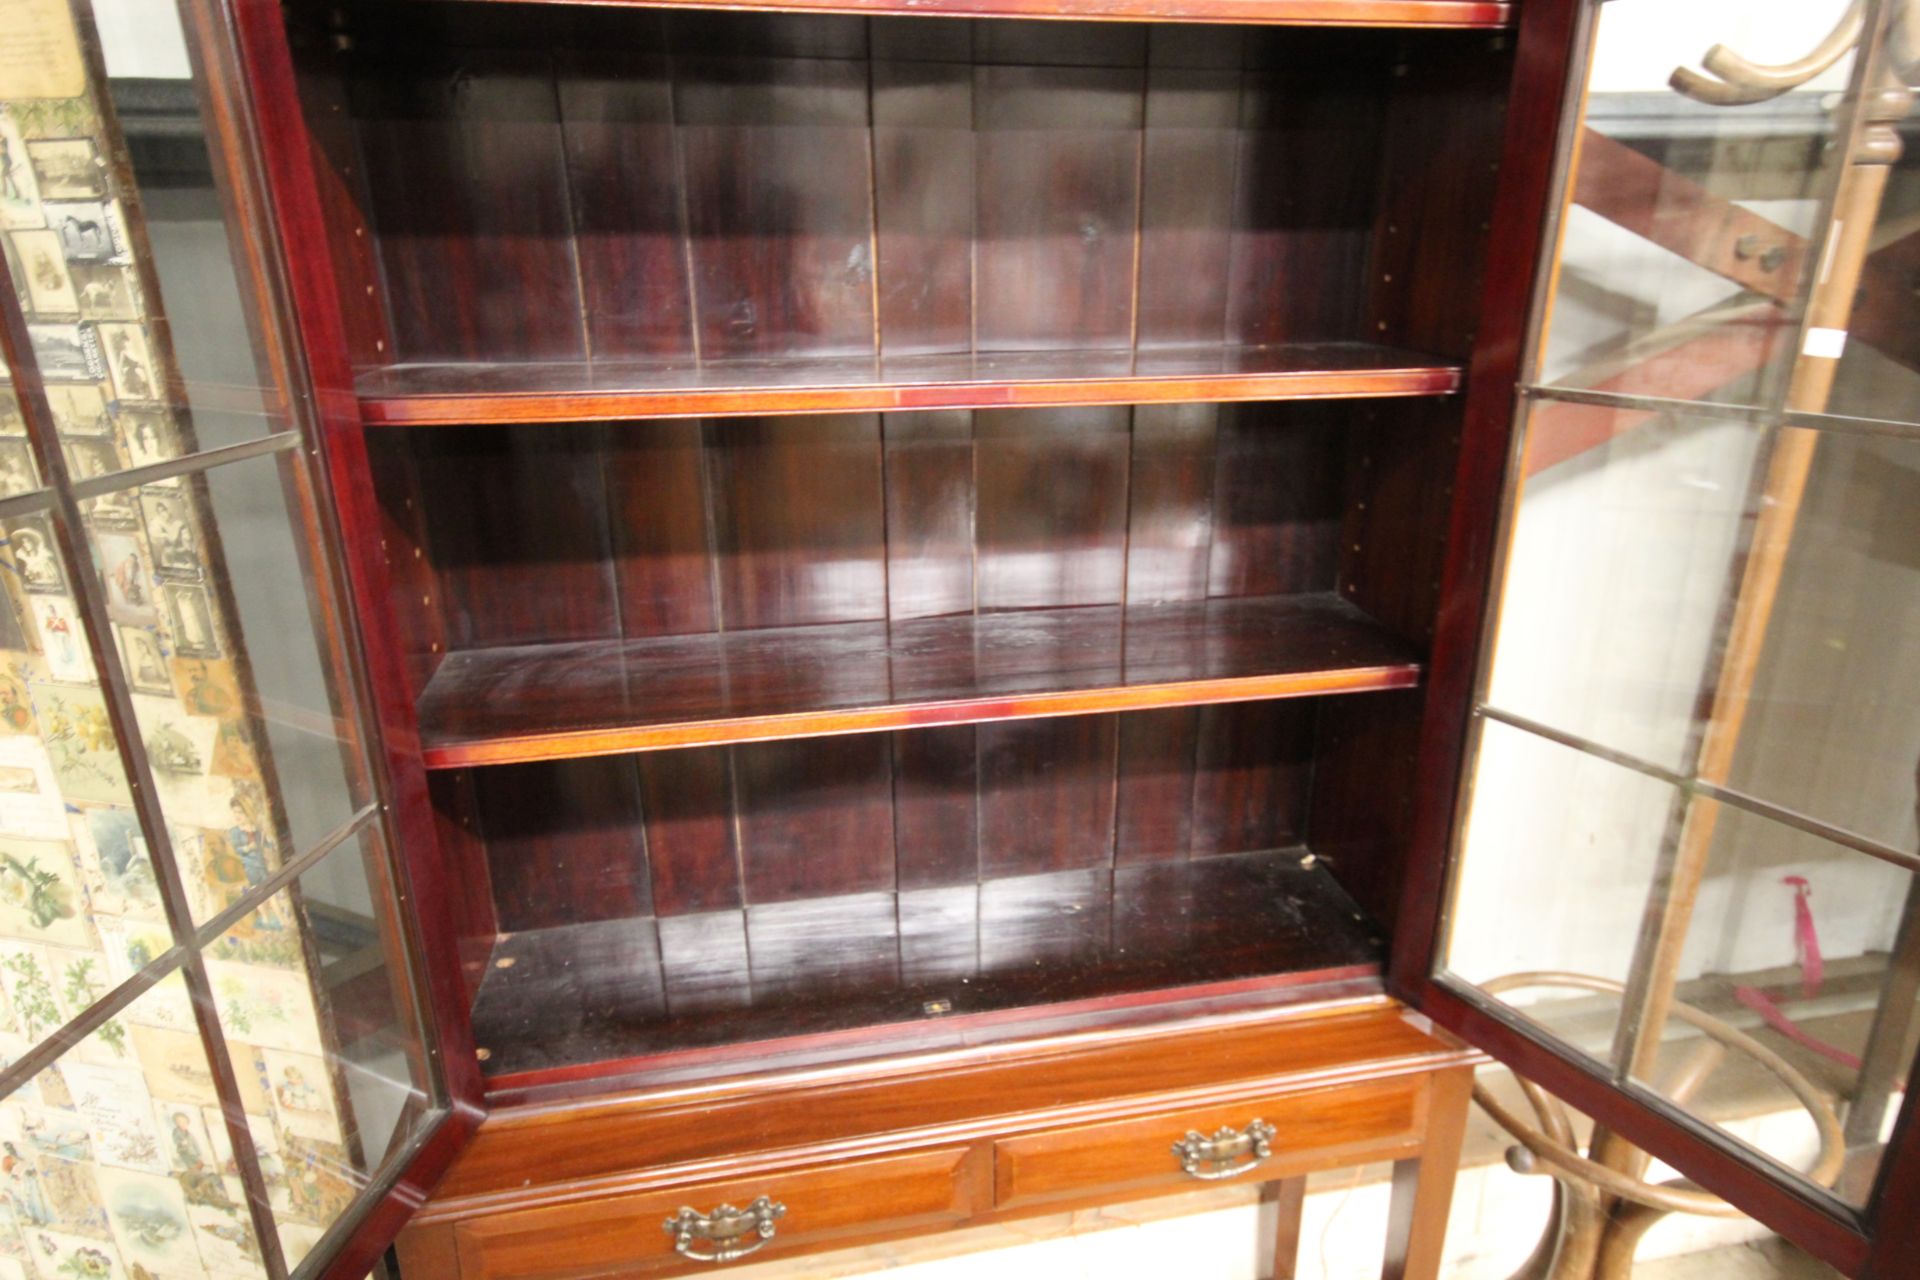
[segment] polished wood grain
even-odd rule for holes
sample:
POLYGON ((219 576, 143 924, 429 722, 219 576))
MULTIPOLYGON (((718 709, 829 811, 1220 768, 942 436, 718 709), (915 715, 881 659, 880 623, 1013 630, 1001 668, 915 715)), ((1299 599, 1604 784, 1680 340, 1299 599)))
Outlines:
MULTIPOLYGON (((1515 5, 1504 0, 1185 0, 1177 5, 1164 0, 942 0, 926 4, 893 0, 729 0, 728 9, 755 12, 951 15, 1201 22, 1266 23, 1324 26, 1343 25, 1394 27, 1500 27, 1511 23, 1515 5)), ((696 0, 609 0, 663 7, 696 6, 696 0)))
POLYGON ((558 78, 560 126, 564 144, 573 234, 589 348, 596 358, 666 355, 690 349, 693 308, 683 209, 675 183, 660 180, 676 171, 671 60, 661 54, 598 51, 571 56, 558 78))
POLYGON ((928 619, 900 624, 850 624, 627 641, 504 647, 457 652, 443 662, 420 702, 426 763, 432 768, 570 757, 703 744, 1407 687, 1420 679, 1419 656, 1358 611, 1331 596, 1311 595, 1222 600, 1129 609, 1109 606, 928 619))
POLYGON ((698 1266, 675 1253, 673 1236, 660 1225, 685 1205, 705 1214, 726 1203, 742 1208, 763 1194, 786 1207, 773 1236, 753 1255, 755 1260, 779 1258, 796 1248, 819 1247, 850 1235, 881 1229, 922 1229, 963 1220, 974 1208, 974 1180, 966 1176, 967 1147, 916 1152, 685 1184, 674 1189, 613 1196, 582 1203, 499 1214, 460 1224, 454 1232, 462 1277, 528 1280, 605 1274, 610 1271, 679 1269, 698 1266))
MULTIPOLYGON (((836 1036, 857 1043, 872 1027, 893 1024, 961 1025, 966 1019, 1045 1005, 1242 982, 1327 983, 1371 974, 1380 959, 1374 936, 1332 879, 1295 848, 1112 869, 1104 865, 1032 872, 1049 863, 1015 847, 1004 854, 991 841, 1016 835, 999 826, 982 832, 982 881, 929 890, 875 892, 836 870, 850 890, 834 896, 791 897, 787 883, 768 886, 767 900, 736 911, 660 919, 626 916, 502 935, 474 1011, 488 1073, 505 1088, 523 1088, 582 1066, 722 1053, 735 1059, 758 1041, 836 1036), (921 964, 903 971, 900 961, 910 930, 921 964)), ((861 855, 893 856, 888 832, 843 830, 839 867, 857 866, 861 855)), ((811 787, 801 794, 821 797, 837 788, 811 787)))
POLYGON ((1359 343, 1315 342, 1265 347, 1206 345, 1142 350, 1031 352, 769 360, 754 362, 442 364, 403 364, 368 370, 357 382, 363 418, 371 426, 460 425, 493 422, 558 423, 648 417, 1209 401, 1316 399, 1450 394, 1460 387, 1459 366, 1413 353, 1359 343))
POLYGON ((478 1139, 420 1215, 428 1223, 459 1218, 509 1201, 528 1206, 576 1197, 586 1190, 672 1185, 717 1160, 753 1160, 814 1150, 851 1152, 878 1139, 893 1143, 924 1129, 954 1141, 1165 1112, 1172 1107, 1228 1104, 1292 1087, 1313 1088, 1423 1073, 1474 1059, 1459 1043, 1427 1031, 1390 1000, 1373 997, 1317 1005, 1296 1005, 1154 1025, 1074 1031, 1052 1036, 948 1041, 939 1048, 879 1065, 864 1059, 774 1077, 704 1072, 692 1078, 668 1076, 565 1105, 496 1110, 478 1139))
POLYGON ((1185 1172, 1172 1148, 1189 1130, 1211 1135, 1225 1126, 1243 1130, 1255 1119, 1269 1123, 1284 1136, 1274 1141, 1275 1153, 1242 1176, 1249 1181, 1379 1158, 1382 1152, 1417 1151, 1425 1118, 1422 1082, 1417 1078, 1397 1078, 1334 1089, 1294 1092, 1151 1116, 1055 1130, 994 1143, 995 1204, 1005 1209, 1092 1194, 1119 1197, 1155 1190, 1197 1186, 1201 1183, 1185 1172))

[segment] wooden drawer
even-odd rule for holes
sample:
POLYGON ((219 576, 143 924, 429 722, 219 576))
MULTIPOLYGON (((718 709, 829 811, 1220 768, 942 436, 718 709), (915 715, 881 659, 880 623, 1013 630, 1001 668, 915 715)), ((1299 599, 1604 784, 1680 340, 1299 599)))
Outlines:
POLYGON ((1270 1155, 1236 1178, 1245 1182, 1374 1159, 1415 1154, 1420 1143, 1425 1107, 1425 1075, 1362 1084, 1291 1092, 1231 1104, 1165 1112, 1159 1115, 1055 1130, 1000 1140, 995 1145, 995 1203, 1001 1210, 1070 1198, 1116 1196, 1199 1186, 1202 1182, 1186 1172, 1173 1148, 1190 1130, 1208 1136, 1227 1126, 1244 1131, 1256 1119, 1274 1127, 1270 1155))
POLYGON ((743 1208, 763 1194, 786 1207, 773 1236, 751 1256, 757 1260, 830 1241, 941 1225, 965 1218, 975 1209, 964 1147, 839 1163, 794 1171, 616 1195, 594 1200, 484 1216, 459 1223, 455 1232, 462 1278, 575 1277, 701 1265, 680 1256, 662 1224, 685 1206, 705 1214, 724 1203, 743 1208))

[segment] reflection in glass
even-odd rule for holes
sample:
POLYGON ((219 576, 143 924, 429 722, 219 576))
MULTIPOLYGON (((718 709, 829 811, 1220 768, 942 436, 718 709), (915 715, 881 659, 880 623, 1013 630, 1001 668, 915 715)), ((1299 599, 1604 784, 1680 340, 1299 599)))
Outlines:
MULTIPOLYGON (((1483 720, 1475 791, 1458 858, 1444 964, 1450 971, 1478 985, 1502 984, 1518 974, 1567 972, 1624 984, 1629 978, 1635 943, 1677 795, 1668 784, 1497 721, 1483 720)), ((1528 984, 1503 989, 1503 999, 1602 1062, 1610 1062, 1619 1001, 1559 986, 1528 984)))
POLYGON ((31 1251, 33 1275, 80 1280, 217 1275, 264 1278, 265 1270, 213 1079, 181 977, 176 973, 147 991, 0 1102, 0 1176, 13 1220, 31 1251))
MULTIPOLYGON (((1810 1169, 1822 1154, 1816 1111, 1830 1116, 1827 1156, 1834 1156, 1843 1119, 1855 1154, 1834 1189, 1852 1203, 1863 1204, 1878 1165, 1890 1093, 1902 1087, 1913 1062, 1910 1032, 1920 1028, 1910 992, 1905 994, 1896 970, 1920 955, 1902 955, 1902 923, 1912 907, 1913 872, 1726 804, 1698 797, 1687 820, 1707 826, 1708 859, 1685 924, 1674 985, 1675 999, 1754 1038, 1808 1084, 1818 1106, 1802 1104, 1781 1074, 1736 1059, 1685 1100, 1690 1110, 1791 1168, 1810 1169), (1862 1071, 1862 1057, 1876 1057, 1873 1071, 1862 1071)), ((1644 1056, 1635 1077, 1665 1093, 1702 1037, 1699 1029, 1676 1018, 1644 1056)))
POLYGON ((100 497, 129 515, 124 525, 92 518, 89 540, 128 677, 150 769, 197 919, 205 919, 238 902, 296 853, 312 848, 353 816, 359 806, 341 733, 324 628, 310 610, 310 579, 294 541, 280 458, 269 455, 100 497))
POLYGON ((1714 44, 1726 44, 1761 62, 1795 60, 1827 33, 1846 8, 1845 0, 1774 0, 1676 5, 1659 0, 1616 0, 1598 7, 1597 33, 1539 377, 1549 384, 1742 405, 1776 403, 1790 376, 1838 160, 1845 121, 1830 112, 1830 96, 1849 85, 1851 54, 1798 88, 1761 103, 1713 107, 1682 97, 1667 85, 1674 68, 1693 65, 1714 44))
POLYGON ((208 950, 208 972, 236 1073, 257 1104, 248 1108, 248 1121, 260 1150, 275 1153, 266 1168, 270 1198, 290 1267, 296 1265, 390 1159, 396 1157, 430 1117, 421 1035, 405 970, 390 959, 384 947, 396 925, 375 870, 385 855, 372 829, 337 847, 229 930, 208 950))
POLYGON ((1544 401, 1533 407, 1487 695, 1488 704, 1664 770, 1730 787, 1897 850, 1918 851, 1914 778, 1920 762, 1920 496, 1920 438, 1768 428, 1695 415, 1544 401), (1751 544, 1763 512, 1782 536, 1769 597, 1747 581, 1751 544), (1788 446, 1808 450, 1807 484, 1790 506, 1769 488, 1772 461, 1788 446), (1731 679, 1727 656, 1735 623, 1744 619, 1753 668, 1731 679), (1710 738, 1722 733, 1717 766, 1710 738))

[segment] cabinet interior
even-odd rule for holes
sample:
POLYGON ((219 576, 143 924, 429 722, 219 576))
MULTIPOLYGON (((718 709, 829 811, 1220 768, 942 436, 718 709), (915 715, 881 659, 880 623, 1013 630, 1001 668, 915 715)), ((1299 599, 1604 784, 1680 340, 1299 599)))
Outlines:
POLYGON ((755 15, 613 7, 448 3, 293 8, 290 19, 361 400, 385 562, 463 936, 483 1067, 499 1088, 610 1074, 678 1054, 737 1057, 800 1035, 891 1043, 940 1023, 1217 998, 1301 999, 1376 981, 1394 913, 1457 450, 1459 397, 1368 381, 1366 370, 1419 368, 1458 380, 1468 352, 1508 62, 1500 36, 1469 32, 755 15), (1111 400, 1170 368, 1335 371, 1339 388, 1158 381, 1140 403, 1072 403, 1090 375, 1120 379, 1090 399, 1111 400), (821 413, 819 406, 954 405, 950 408, 821 413), (430 399, 441 426, 398 426, 430 399))

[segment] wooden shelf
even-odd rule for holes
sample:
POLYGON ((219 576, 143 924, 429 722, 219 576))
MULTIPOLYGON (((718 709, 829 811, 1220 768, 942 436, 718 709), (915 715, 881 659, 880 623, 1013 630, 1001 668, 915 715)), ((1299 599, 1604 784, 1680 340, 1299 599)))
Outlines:
POLYGON ((604 3, 627 3, 649 7, 720 9, 741 12, 776 12, 1106 20, 1144 20, 1168 22, 1223 22, 1274 25, 1473 28, 1498 28, 1511 24, 1514 5, 1503 0, 1057 0, 806 0, 600 0, 604 3))
POLYGON ((1330 593, 1141 607, 1086 607, 665 637, 506 647, 450 652, 418 702, 425 763, 438 769, 758 740, 1399 688, 1418 684, 1422 666, 1413 650, 1368 616, 1330 593))
POLYGON ((666 918, 634 917, 514 933, 499 940, 474 1010, 475 1036, 496 1085, 535 1083, 527 1077, 598 1063, 806 1036, 864 1036, 879 1027, 913 1022, 931 1031, 999 1012, 1088 1001, 1112 1003, 1145 993, 1254 982, 1305 987, 1377 976, 1381 950, 1370 924, 1325 870, 1295 848, 997 878, 931 889, 841 895, 666 918))
POLYGON ((1215 345, 1128 350, 1022 352, 912 356, 880 360, 864 357, 712 362, 420 363, 366 370, 357 382, 363 418, 369 425, 402 426, 593 421, 636 418, 1201 401, 1270 400, 1440 395, 1460 387, 1461 367, 1418 353, 1360 343, 1304 343, 1261 347, 1215 345))

